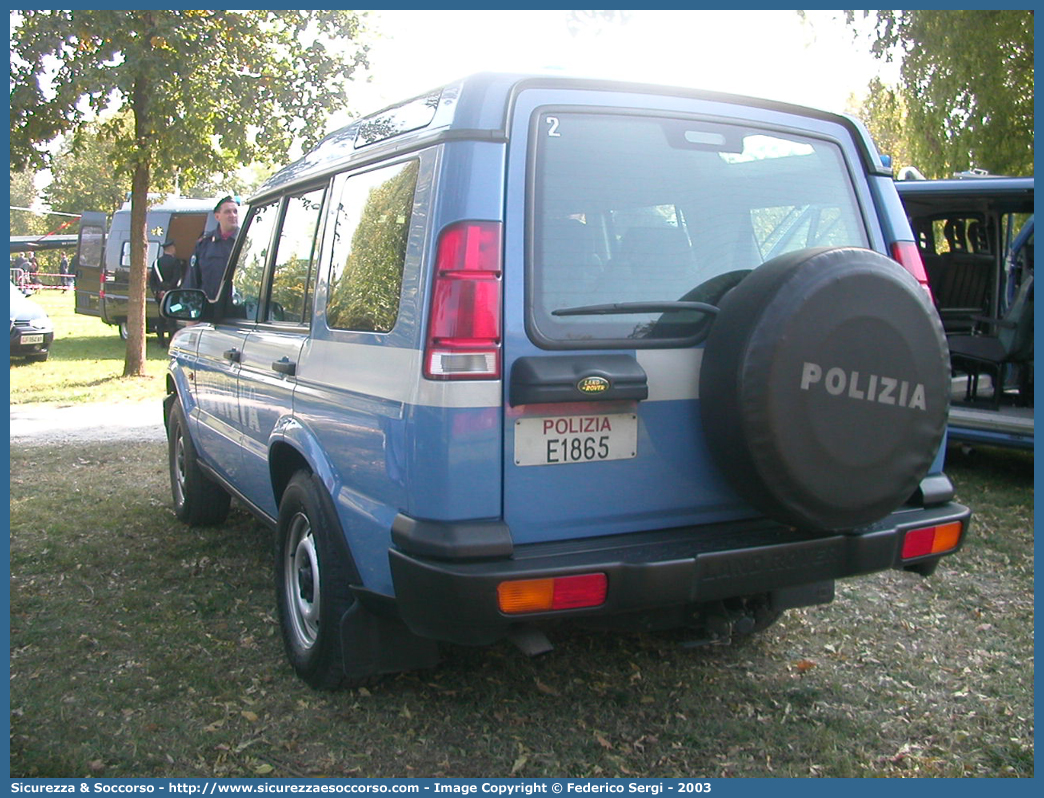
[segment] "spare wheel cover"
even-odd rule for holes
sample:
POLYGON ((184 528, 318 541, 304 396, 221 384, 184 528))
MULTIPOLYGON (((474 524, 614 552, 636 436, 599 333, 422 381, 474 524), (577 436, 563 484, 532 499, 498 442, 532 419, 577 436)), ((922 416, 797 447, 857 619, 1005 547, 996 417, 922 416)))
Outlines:
POLYGON ((949 402, 949 360, 943 329, 924 289, 896 262, 871 250, 852 248, 826 248, 792 252, 761 265, 726 296, 705 347, 700 379, 701 415, 708 446, 735 491, 766 515, 786 523, 834 530, 864 525, 883 518, 912 496, 936 456, 944 436, 949 402))

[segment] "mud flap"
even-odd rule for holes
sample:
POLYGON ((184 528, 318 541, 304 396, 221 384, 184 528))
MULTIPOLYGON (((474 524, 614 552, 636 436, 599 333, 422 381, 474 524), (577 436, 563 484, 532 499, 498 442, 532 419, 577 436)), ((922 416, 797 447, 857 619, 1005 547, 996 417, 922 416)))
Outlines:
POLYGON ((340 634, 344 672, 350 679, 357 679, 384 674, 433 667, 439 663, 438 647, 436 642, 413 634, 401 621, 377 616, 368 611, 356 600, 340 619, 340 634))

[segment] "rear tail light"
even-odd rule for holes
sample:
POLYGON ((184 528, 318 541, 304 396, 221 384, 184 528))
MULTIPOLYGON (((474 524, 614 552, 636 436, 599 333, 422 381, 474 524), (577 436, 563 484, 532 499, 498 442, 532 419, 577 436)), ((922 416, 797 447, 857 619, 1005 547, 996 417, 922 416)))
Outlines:
POLYGON ((960 542, 963 530, 962 523, 958 521, 940 525, 922 528, 907 531, 904 538, 901 556, 901 560, 910 560, 934 554, 941 554, 956 549, 960 542))
POLYGON ((432 379, 490 379, 500 377, 501 326, 501 224, 496 222, 462 222, 447 227, 441 234, 437 248, 431 312, 425 351, 424 375, 432 379))
POLYGON ((931 298, 932 294, 924 264, 916 244, 910 241, 897 241, 892 243, 892 258, 914 276, 931 298))
POLYGON ((498 585, 498 606, 504 614, 518 614, 593 607, 599 606, 605 602, 608 581, 605 573, 597 573, 542 579, 506 581, 498 585))

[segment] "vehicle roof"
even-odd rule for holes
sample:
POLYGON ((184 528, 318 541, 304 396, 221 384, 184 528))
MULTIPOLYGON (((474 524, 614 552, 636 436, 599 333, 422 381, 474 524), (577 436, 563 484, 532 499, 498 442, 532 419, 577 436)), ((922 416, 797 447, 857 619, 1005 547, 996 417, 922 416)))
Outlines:
POLYGON ((953 179, 896 181, 895 185, 908 211, 913 214, 927 213, 937 209, 943 211, 980 210, 985 204, 1000 212, 1033 212, 1034 177, 971 177, 953 179))
POLYGON ((261 199, 287 185, 322 176, 338 169, 350 161, 364 162, 387 156, 389 150, 408 150, 437 141, 458 138, 506 142, 509 109, 517 92, 529 88, 575 89, 653 94, 683 97, 755 107, 834 121, 849 128, 860 146, 868 168, 878 173, 889 174, 861 123, 851 117, 787 103, 739 95, 680 87, 551 74, 530 74, 485 72, 469 76, 370 114, 328 135, 303 157, 279 171, 261 185, 250 201, 261 199))

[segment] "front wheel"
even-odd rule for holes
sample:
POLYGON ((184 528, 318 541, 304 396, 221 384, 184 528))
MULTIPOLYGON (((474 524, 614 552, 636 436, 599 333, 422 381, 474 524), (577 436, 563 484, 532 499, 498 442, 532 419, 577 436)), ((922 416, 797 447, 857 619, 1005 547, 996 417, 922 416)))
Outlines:
POLYGON ((194 526, 207 526, 221 524, 228 515, 231 497, 223 488, 211 480, 200 468, 194 446, 186 427, 186 420, 179 401, 172 406, 168 427, 168 458, 174 513, 179 520, 194 526))
POLYGON ((281 630, 288 658, 298 676, 314 689, 335 690, 345 681, 345 674, 339 630, 341 619, 355 600, 349 588, 352 577, 352 568, 345 555, 336 546, 333 537, 337 528, 324 506, 319 492, 322 488, 308 471, 300 471, 292 478, 280 502, 277 535, 276 577, 277 599, 281 630))

